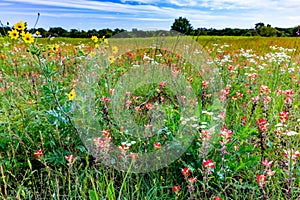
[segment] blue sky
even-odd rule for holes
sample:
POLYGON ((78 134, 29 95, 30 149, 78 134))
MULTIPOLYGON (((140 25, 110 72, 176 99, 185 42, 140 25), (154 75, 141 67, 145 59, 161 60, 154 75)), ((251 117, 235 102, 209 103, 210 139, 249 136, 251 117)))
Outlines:
POLYGON ((255 23, 262 22, 266 24, 270 24, 275 27, 292 27, 300 25, 300 17, 299 13, 300 7, 300 0, 165 0, 167 1, 158 0, 67 0, 0 0, 0 19, 4 25, 7 21, 12 25, 20 20, 27 21, 29 29, 34 26, 38 11, 41 15, 37 27, 42 27, 46 29, 50 27, 62 27, 68 30, 72 28, 83 30, 110 28, 110 29, 121 28, 128 30, 135 28, 146 30, 159 29, 169 30, 175 19, 181 16, 187 18, 194 28, 204 27, 209 28, 253 28, 255 23))

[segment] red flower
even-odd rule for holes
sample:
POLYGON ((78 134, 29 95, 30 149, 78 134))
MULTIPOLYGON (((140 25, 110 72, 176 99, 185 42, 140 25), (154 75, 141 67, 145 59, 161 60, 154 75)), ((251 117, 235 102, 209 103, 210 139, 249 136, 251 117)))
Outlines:
POLYGON ((189 168, 185 168, 181 170, 181 172, 184 176, 185 177, 191 176, 190 175, 190 169, 189 168))
POLYGON ((285 158, 289 161, 290 159, 294 162, 296 162, 296 161, 300 155, 300 152, 299 151, 295 151, 292 149, 287 149, 289 150, 284 150, 284 154, 283 152, 285 158))
POLYGON ((154 149, 156 150, 160 150, 161 148, 161 144, 159 142, 155 142, 154 145, 154 149))
POLYGON ((34 154, 33 154, 36 159, 39 159, 40 157, 44 157, 43 150, 39 149, 40 150, 36 150, 34 154))
POLYGON ((175 186, 171 189, 176 193, 177 196, 179 193, 181 188, 179 187, 181 186, 175 186))
POLYGON ((75 158, 74 155, 69 155, 65 157, 66 161, 69 162, 73 162, 71 161, 75 158))
POLYGON ((283 111, 281 113, 280 111, 279 117, 279 121, 284 124, 288 121, 289 116, 289 112, 283 111))
POLYGON ((243 98, 243 93, 239 92, 236 92, 236 95, 241 98, 242 96, 243 98))
POLYGON ((258 129, 261 131, 266 131, 269 124, 268 123, 266 120, 262 119, 259 118, 257 122, 256 123, 258 126, 259 124, 258 129))
POLYGON ((256 179, 259 185, 259 186, 263 186, 265 184, 266 180, 266 176, 264 175, 257 175, 257 178, 256 179))
POLYGON ((101 100, 105 102, 111 102, 111 99, 107 97, 103 96, 102 96, 101 100))
POLYGON ((113 95, 115 91, 115 89, 110 89, 109 92, 112 96, 113 95))
POLYGON ((152 108, 152 104, 149 103, 148 102, 145 106, 146 109, 150 110, 152 108))
POLYGON ((218 196, 216 196, 215 195, 214 200, 221 200, 223 199, 218 196))
POLYGON ((193 80, 193 78, 192 77, 188 77, 187 80, 187 81, 192 82, 193 80))
POLYGON ((216 134, 221 137, 221 140, 219 141, 222 146, 223 146, 229 143, 231 139, 231 137, 233 133, 232 131, 226 128, 226 127, 227 126, 223 127, 220 134, 216 134))
POLYGON ((192 177, 188 179, 189 183, 191 183, 192 184, 197 182, 197 178, 196 177, 192 177))
POLYGON ((234 66, 230 65, 228 65, 228 71, 232 71, 234 68, 234 66))
POLYGON ((164 82, 161 82, 158 84, 160 88, 165 88, 166 86, 166 81, 162 81, 164 82))
POLYGON ((127 145, 126 142, 122 142, 121 144, 122 145, 117 148, 122 152, 125 152, 129 150, 130 148, 131 147, 127 145))
POLYGON ((202 86, 204 87, 208 87, 209 83, 206 81, 202 81, 202 86))
POLYGON ((264 85, 263 84, 260 88, 260 92, 263 93, 267 94, 268 93, 270 92, 270 88, 269 90, 268 86, 264 85))
POLYGON ((211 160, 203 160, 203 166, 206 168, 214 168, 215 167, 215 163, 211 160))
POLYGON ((242 119, 243 124, 245 125, 247 122, 247 116, 243 116, 242 119))
POLYGON ((271 167, 273 163, 273 161, 268 162, 270 161, 267 160, 264 160, 263 162, 262 160, 262 164, 266 167, 271 167))

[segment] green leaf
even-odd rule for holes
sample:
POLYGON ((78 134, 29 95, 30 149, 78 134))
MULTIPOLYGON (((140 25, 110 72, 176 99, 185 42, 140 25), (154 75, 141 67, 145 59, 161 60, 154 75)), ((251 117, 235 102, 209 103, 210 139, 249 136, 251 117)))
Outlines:
POLYGON ((108 200, 115 200, 116 199, 115 192, 113 184, 113 182, 110 182, 110 183, 107 188, 107 192, 106 196, 108 200))
POLYGON ((89 190, 89 200, 99 200, 98 194, 93 190, 89 190))

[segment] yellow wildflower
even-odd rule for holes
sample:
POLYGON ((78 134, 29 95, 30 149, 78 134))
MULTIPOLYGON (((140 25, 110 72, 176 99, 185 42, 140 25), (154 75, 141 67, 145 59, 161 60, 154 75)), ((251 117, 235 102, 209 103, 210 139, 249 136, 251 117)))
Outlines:
POLYGON ((34 42, 34 38, 33 38, 31 33, 27 32, 27 33, 23 35, 23 39, 25 43, 33 43, 34 42))
POLYGON ((96 36, 92 36, 91 38, 93 42, 97 43, 98 41, 98 37, 96 36))
POLYGON ((103 35, 102 40, 105 44, 108 44, 108 39, 104 38, 106 37, 104 36, 103 35))
POLYGON ((56 52, 58 52, 59 48, 59 45, 52 45, 51 47, 51 51, 56 52))
POLYGON ((21 31, 20 35, 23 37, 25 36, 25 31, 21 31))
POLYGON ((41 33, 38 31, 35 32, 36 35, 40 35, 41 33))
POLYGON ((105 38, 103 41, 105 44, 108 44, 108 39, 105 38))
POLYGON ((110 64, 114 63, 115 59, 114 56, 110 56, 108 57, 109 59, 110 64))
POLYGON ((14 24, 14 29, 16 29, 20 31, 24 31, 25 29, 25 23, 23 21, 19 21, 19 22, 14 24))
POLYGON ((117 46, 113 46, 112 49, 113 54, 117 54, 118 52, 118 47, 117 46))
POLYGON ((90 58, 91 57, 94 57, 96 54, 97 53, 93 51, 89 53, 90 58))
POLYGON ((16 39, 14 40, 18 39, 19 35, 19 32, 17 30, 13 29, 12 31, 8 31, 9 35, 9 37, 12 39, 16 39))
POLYGON ((68 95, 68 99, 71 100, 76 97, 76 94, 74 89, 72 89, 68 95))

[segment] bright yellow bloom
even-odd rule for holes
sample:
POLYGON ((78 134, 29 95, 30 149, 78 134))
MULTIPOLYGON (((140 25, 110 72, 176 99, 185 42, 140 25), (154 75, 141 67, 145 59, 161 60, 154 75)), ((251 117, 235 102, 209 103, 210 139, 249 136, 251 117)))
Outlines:
POLYGON ((9 37, 12 39, 16 39, 14 40, 18 39, 19 35, 19 32, 17 30, 13 29, 12 31, 8 31, 9 35, 9 37))
POLYGON ((105 44, 108 44, 108 39, 105 38, 103 41, 105 44))
POLYGON ((112 52, 113 54, 117 54, 118 52, 118 47, 117 46, 113 46, 112 48, 112 52))
POLYGON ((102 40, 105 44, 108 44, 108 39, 104 38, 106 37, 104 36, 103 35, 102 40))
POLYGON ((25 23, 22 21, 19 22, 14 24, 14 29, 16 29, 20 31, 24 31, 25 29, 25 23))
POLYGON ((73 88, 68 95, 68 99, 71 100, 75 98, 76 96, 75 90, 73 88))
POLYGON ((99 46, 99 44, 95 44, 95 48, 98 48, 99 46))
POLYGON ((110 64, 114 63, 115 59, 114 56, 110 56, 108 57, 109 59, 110 64))
POLYGON ((35 32, 36 35, 40 35, 41 33, 38 31, 35 32))
POLYGON ((98 41, 98 37, 96 36, 92 36, 91 38, 93 42, 97 43, 98 41))
POLYGON ((59 45, 52 45, 51 47, 51 51, 56 52, 58 52, 59 48, 59 45))
POLYGON ((22 37, 25 43, 33 43, 34 42, 34 38, 33 38, 31 33, 27 32, 27 33, 22 36, 24 37, 22 37))
POLYGON ((23 37, 25 36, 25 31, 23 31, 19 34, 23 37))
POLYGON ((90 58, 91 57, 94 57, 96 54, 97 53, 93 51, 89 53, 90 58))

